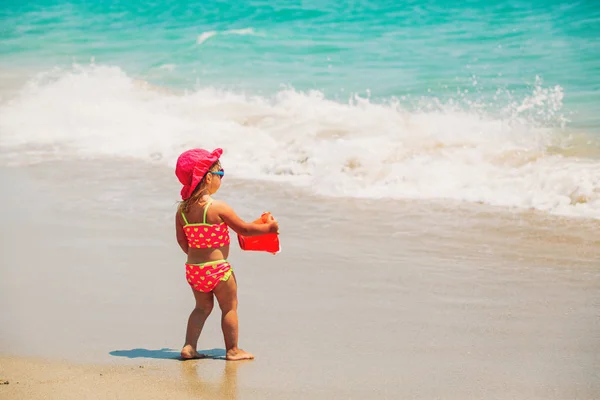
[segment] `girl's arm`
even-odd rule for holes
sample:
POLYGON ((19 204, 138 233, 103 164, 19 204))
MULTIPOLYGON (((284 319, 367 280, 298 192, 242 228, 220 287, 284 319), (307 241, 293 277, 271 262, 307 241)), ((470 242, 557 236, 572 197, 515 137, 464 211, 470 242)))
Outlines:
POLYGON ((233 230, 237 233, 244 236, 254 236, 272 233, 279 233, 279 229, 277 221, 273 219, 268 223, 249 223, 242 220, 229 205, 221 201, 215 201, 211 207, 214 207, 221 219, 233 230))
POLYGON ((179 211, 176 214, 176 235, 177 241, 179 245, 185 254, 189 253, 188 252, 188 245, 187 238, 183 229, 183 223, 182 223, 179 211))

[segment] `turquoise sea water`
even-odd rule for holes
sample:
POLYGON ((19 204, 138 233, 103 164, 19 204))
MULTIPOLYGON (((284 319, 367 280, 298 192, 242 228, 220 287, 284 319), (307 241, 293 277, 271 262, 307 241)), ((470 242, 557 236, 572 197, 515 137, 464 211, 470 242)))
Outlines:
POLYGON ((373 98, 436 96, 440 98, 466 97, 491 102, 493 94, 499 89, 522 95, 530 93, 538 76, 548 88, 559 84, 565 91, 565 103, 577 123, 594 128, 598 123, 594 112, 600 105, 600 7, 593 1, 564 2, 560 1, 411 1, 405 2, 383 1, 226 1, 104 1, 36 1, 26 2, 5 0, 1 10, 3 65, 40 67, 67 66, 74 62, 118 65, 130 74, 155 83, 190 88, 196 85, 225 87, 270 94, 286 84, 299 90, 316 89, 332 96, 348 97, 349 93, 370 93, 373 98))
MULTIPOLYGON (((2 112, 0 146, 68 144, 72 152, 163 159, 171 163, 179 150, 187 145, 223 146, 234 166, 247 168, 247 174, 312 184, 333 195, 353 195, 367 175, 372 179, 363 195, 448 198, 554 210, 563 207, 593 207, 600 216, 599 140, 600 136, 600 7, 593 1, 492 0, 488 1, 248 1, 22 1, 4 0, 0 13, 2 38, 0 68, 36 76, 2 112), (322 182, 316 171, 321 167, 333 172, 336 182, 322 182), (152 88, 139 93, 140 81, 152 88), (35 125, 27 116, 37 114, 35 125), (457 182, 449 185, 447 173, 457 182)), ((54 155, 68 152, 54 148, 54 155)))

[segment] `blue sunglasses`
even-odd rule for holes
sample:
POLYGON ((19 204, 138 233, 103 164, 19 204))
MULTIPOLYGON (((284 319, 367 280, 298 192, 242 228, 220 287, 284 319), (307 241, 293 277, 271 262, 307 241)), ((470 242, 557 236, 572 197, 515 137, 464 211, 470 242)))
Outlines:
POLYGON ((222 179, 224 176, 224 170, 222 169, 219 170, 214 172, 212 171, 209 172, 213 175, 219 175, 222 179))

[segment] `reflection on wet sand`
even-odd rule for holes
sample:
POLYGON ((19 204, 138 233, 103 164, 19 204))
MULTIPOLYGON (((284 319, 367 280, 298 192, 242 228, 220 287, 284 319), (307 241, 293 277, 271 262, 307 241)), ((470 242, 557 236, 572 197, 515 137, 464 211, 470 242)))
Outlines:
POLYGON ((205 360, 191 360, 189 361, 181 362, 182 375, 186 389, 190 395, 199 398, 226 400, 237 399, 237 375, 239 366, 252 361, 241 361, 233 362, 229 361, 205 360), (223 366, 215 368, 215 364, 220 364, 223 366), (215 371, 221 371, 219 374, 215 371))

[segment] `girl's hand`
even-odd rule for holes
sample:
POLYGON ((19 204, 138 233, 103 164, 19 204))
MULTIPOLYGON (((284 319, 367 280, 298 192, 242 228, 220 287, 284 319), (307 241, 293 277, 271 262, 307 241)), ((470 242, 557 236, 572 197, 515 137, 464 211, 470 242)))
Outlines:
POLYGON ((273 219, 269 224, 269 233, 274 233, 279 234, 279 228, 278 223, 277 221, 273 219))

